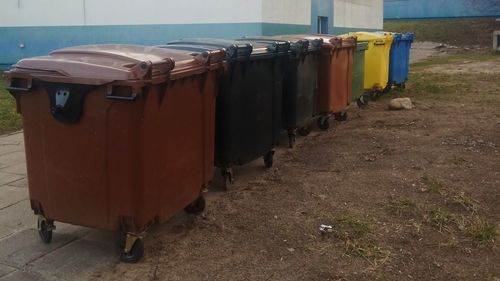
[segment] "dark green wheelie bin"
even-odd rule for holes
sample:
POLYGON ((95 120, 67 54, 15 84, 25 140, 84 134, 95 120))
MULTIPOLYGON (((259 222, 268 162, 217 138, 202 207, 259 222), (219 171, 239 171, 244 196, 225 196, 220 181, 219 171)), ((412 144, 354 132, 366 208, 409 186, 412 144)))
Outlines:
POLYGON ((368 103, 368 97, 364 93, 364 82, 365 60, 365 52, 368 47, 368 43, 366 42, 357 41, 356 51, 354 55, 353 66, 353 70, 352 93, 352 100, 357 102, 357 105, 361 108, 365 107, 368 103))
POLYGON ((293 147, 296 138, 297 132, 304 136, 310 133, 312 121, 316 112, 316 104, 318 89, 318 78, 319 62, 323 40, 319 38, 315 39, 307 39, 291 36, 275 36, 273 37, 267 37, 245 38, 241 40, 250 40, 253 42, 273 42, 277 40, 290 43, 290 49, 285 71, 284 82, 282 125, 285 130, 287 130, 289 139, 289 146, 293 147))
POLYGON ((281 124, 283 83, 282 83, 290 45, 286 42, 277 41, 260 43, 255 42, 214 39, 197 38, 193 39, 185 39, 167 43, 164 48, 189 50, 202 53, 202 51, 225 48, 228 68, 220 78, 216 107, 216 132, 215 165, 220 167, 226 189, 234 180, 232 166, 246 164, 262 156, 266 167, 271 167, 273 163, 274 148, 277 144, 282 128, 281 124))

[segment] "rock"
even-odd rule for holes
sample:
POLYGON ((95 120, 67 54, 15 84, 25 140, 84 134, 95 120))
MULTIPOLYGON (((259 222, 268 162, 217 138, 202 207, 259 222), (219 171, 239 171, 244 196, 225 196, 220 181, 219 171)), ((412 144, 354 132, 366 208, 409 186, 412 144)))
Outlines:
POLYGON ((401 110, 405 109, 408 110, 413 108, 413 106, 412 102, 410 98, 394 98, 396 99, 392 99, 389 104, 389 109, 392 110, 401 110))

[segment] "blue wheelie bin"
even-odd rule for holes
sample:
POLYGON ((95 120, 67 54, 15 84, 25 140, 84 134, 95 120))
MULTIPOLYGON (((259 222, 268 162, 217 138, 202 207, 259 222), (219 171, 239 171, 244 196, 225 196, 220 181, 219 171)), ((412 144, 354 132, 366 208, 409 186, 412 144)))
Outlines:
POLYGON ((389 75, 389 79, 388 84, 386 90, 390 90, 394 86, 402 88, 405 88, 405 84, 408 79, 409 72, 410 58, 410 51, 412 43, 414 39, 414 33, 391 33, 393 36, 393 40, 390 52, 389 75))

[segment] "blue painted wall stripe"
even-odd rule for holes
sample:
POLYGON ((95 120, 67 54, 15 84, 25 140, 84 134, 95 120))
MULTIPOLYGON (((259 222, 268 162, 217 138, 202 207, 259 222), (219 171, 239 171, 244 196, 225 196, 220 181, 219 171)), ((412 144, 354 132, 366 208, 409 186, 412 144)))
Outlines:
POLYGON ((384 19, 412 19, 435 18, 446 18, 469 17, 489 17, 500 16, 500 0, 484 0, 480 1, 474 0, 384 0, 384 19))

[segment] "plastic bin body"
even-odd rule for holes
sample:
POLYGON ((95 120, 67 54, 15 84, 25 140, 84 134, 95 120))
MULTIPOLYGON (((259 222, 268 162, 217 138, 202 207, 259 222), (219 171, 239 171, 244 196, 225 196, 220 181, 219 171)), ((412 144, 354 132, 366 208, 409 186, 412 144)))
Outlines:
POLYGON ((284 65, 286 61, 289 45, 276 45, 277 42, 263 43, 200 38, 202 39, 186 39, 167 43, 166 48, 190 48, 194 51, 200 51, 206 48, 225 48, 227 52, 227 71, 221 76, 217 100, 215 162, 218 167, 229 168, 234 165, 243 165, 264 156, 272 150, 277 143, 282 130, 281 124, 284 65))
POLYGON ((14 95, 23 118, 30 200, 34 212, 51 220, 107 230, 138 234, 146 230, 153 223, 167 219, 184 208, 199 196, 201 190, 213 177, 213 161, 216 85, 218 73, 222 66, 223 51, 214 52, 203 57, 195 57, 183 52, 174 52, 156 48, 124 45, 94 45, 58 50, 45 57, 39 57, 20 61, 11 72, 6 73, 10 91, 14 95))
POLYGON ((355 38, 347 38, 343 39, 336 37, 324 37, 325 42, 329 42, 329 44, 325 43, 325 46, 331 45, 322 49, 321 55, 319 77, 318 114, 327 115, 344 111, 349 104, 352 98, 352 88, 354 52, 356 47, 355 38))
POLYGON ((367 48, 367 43, 358 41, 356 49, 354 56, 353 66, 352 91, 352 101, 356 101, 363 95, 364 91, 364 82, 365 60, 365 52, 367 48))
POLYGON ((353 32, 344 36, 356 36, 359 41, 368 43, 368 47, 365 53, 364 88, 366 92, 381 91, 387 87, 389 79, 389 66, 391 45, 393 40, 391 34, 381 34, 366 32, 353 32))
POLYGON ((400 33, 392 33, 393 40, 390 53, 389 76, 389 83, 393 85, 402 85, 408 80, 410 60, 410 52, 412 43, 414 39, 413 33, 408 33, 404 34, 400 33))
POLYGON ((277 40, 281 42, 287 42, 291 45, 286 65, 283 86, 283 102, 282 127, 289 132, 290 142, 292 147, 294 140, 295 132, 297 128, 304 128, 309 127, 316 111, 316 103, 318 87, 318 76, 320 53, 322 45, 322 40, 315 38, 306 39, 302 36, 292 35, 286 35, 282 36, 245 38, 241 40, 249 40, 252 42, 272 42, 277 40))

